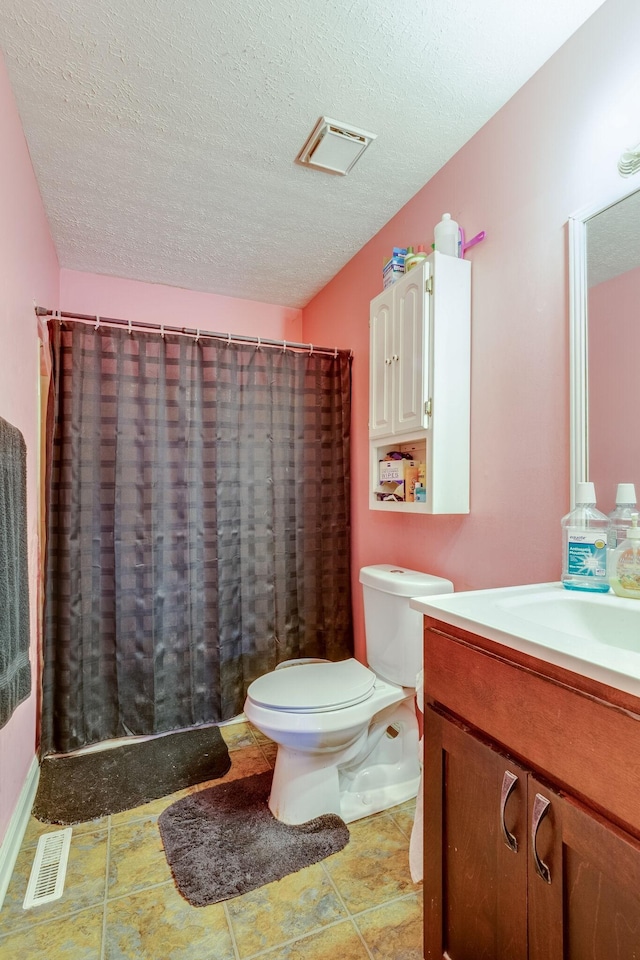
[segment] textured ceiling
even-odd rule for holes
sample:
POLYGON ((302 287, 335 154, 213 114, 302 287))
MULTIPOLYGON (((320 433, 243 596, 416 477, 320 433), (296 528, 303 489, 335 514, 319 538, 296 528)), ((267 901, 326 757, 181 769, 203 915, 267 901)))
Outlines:
POLYGON ((0 38, 61 266, 293 306, 303 306, 522 85, 603 1, 599 0, 394 0, 240 0, 228 5, 215 0, 114 0, 109 4, 80 0, 1 0, 0 38), (379 135, 347 177, 332 176, 296 166, 293 161, 316 121, 323 114, 379 135))
POLYGON ((587 278, 588 286, 592 286, 613 278, 632 269, 640 267, 640 189, 589 220, 587 224, 587 278))

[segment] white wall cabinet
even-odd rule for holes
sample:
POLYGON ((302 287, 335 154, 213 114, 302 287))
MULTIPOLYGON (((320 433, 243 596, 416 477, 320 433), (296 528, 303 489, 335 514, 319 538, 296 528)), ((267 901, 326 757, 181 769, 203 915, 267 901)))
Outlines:
POLYGON ((370 303, 370 505, 372 509, 420 513, 469 513, 470 341, 470 262, 433 252, 427 260, 388 288, 370 303), (391 450, 408 451, 425 466, 426 502, 379 500, 379 462, 391 450))

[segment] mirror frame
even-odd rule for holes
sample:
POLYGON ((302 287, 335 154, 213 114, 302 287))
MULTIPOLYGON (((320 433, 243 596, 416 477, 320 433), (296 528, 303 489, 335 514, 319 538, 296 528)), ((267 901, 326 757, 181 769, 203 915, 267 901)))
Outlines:
POLYGON ((575 505, 576 483, 589 480, 588 334, 588 322, 587 305, 588 296, 587 273, 587 245, 586 234, 588 221, 602 212, 640 190, 640 179, 633 178, 634 182, 626 181, 606 198, 581 209, 568 218, 569 288, 569 352, 570 374, 570 498, 571 510, 575 505))

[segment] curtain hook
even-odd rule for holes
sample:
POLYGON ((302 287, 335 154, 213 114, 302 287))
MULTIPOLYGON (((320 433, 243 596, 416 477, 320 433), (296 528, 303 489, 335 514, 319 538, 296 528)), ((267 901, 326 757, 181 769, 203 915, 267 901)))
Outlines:
POLYGON ((99 329, 100 325, 100 316, 98 315, 96 315, 96 319, 95 328, 96 332, 99 329))
POLYGON ((338 350, 336 346, 334 349, 334 359, 337 359, 338 357, 338 350))
POLYGON ((282 352, 285 353, 286 351, 287 345, 286 340, 283 340, 283 347, 282 352))
POLYGON ((352 349, 350 350, 349 359, 352 360, 354 356, 353 351, 352 349))
POLYGON ((309 356, 312 356, 313 352, 313 345, 311 342, 310 345, 309 356))
POLYGON ((160 327, 161 337, 164 339, 165 336, 164 323, 161 323, 160 327))
POLYGON ((231 334, 232 333, 228 332, 227 339, 227 345, 228 347, 231 343, 231 334))
POLYGON ((195 340, 196 344, 199 340, 200 338, 200 330, 198 327, 196 330, 196 335, 195 340))
POLYGON ((257 337, 257 341, 256 350, 262 349, 261 348, 261 340, 260 336, 257 337))
POLYGON ((130 318, 128 320, 128 332, 131 337, 132 334, 132 322, 130 318))

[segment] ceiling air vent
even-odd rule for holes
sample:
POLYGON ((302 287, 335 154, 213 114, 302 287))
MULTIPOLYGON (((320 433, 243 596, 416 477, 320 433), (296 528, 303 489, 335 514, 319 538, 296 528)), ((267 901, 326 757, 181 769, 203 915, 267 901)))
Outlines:
POLYGON ((348 126, 340 122, 327 117, 321 117, 311 133, 296 159, 297 163, 334 174, 347 175, 372 140, 376 139, 376 135, 352 126, 348 126))

